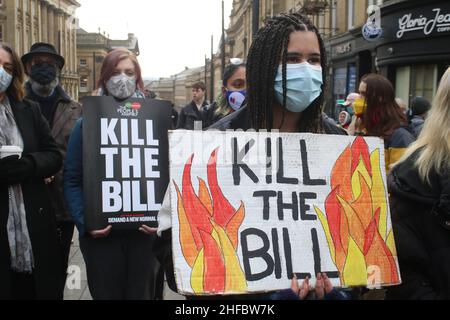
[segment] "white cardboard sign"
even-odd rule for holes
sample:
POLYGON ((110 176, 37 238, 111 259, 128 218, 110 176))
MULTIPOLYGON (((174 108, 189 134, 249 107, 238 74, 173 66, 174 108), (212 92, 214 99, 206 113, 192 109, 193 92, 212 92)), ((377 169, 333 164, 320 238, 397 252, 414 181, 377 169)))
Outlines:
POLYGON ((300 280, 308 276, 314 286, 316 273, 325 271, 336 287, 367 286, 387 286, 401 283, 388 203, 383 140, 376 138, 369 138, 305 134, 283 134, 279 133, 175 131, 169 134, 170 164, 170 193, 173 228, 173 251, 176 280, 180 293, 188 295, 223 295, 268 292, 289 288, 294 272, 300 280))

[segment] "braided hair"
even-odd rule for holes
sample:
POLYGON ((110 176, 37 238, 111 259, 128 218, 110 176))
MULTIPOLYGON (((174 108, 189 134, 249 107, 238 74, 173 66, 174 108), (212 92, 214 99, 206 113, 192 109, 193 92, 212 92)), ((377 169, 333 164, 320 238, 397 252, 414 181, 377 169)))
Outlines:
POLYGON ((322 93, 313 103, 308 109, 303 112, 299 123, 298 132, 322 133, 322 111, 321 107, 324 100, 324 90, 326 87, 327 71, 325 46, 322 38, 318 30, 308 18, 298 13, 291 14, 283 14, 266 19, 265 24, 258 32, 250 48, 247 60, 247 98, 248 106, 250 111, 253 128, 257 130, 266 129, 272 129, 273 123, 273 106, 275 102, 275 89, 274 91, 275 78, 281 61, 282 61, 283 89, 283 110, 286 110, 287 92, 286 68, 287 60, 287 51, 291 33, 298 31, 310 31, 316 34, 319 42, 323 77, 322 93))

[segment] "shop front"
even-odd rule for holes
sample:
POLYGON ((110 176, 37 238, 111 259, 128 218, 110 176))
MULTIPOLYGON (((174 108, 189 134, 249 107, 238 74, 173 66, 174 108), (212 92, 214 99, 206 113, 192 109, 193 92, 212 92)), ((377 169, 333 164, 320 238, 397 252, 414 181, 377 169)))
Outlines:
POLYGON ((380 73, 388 77, 395 86, 396 96, 403 99, 408 104, 415 96, 423 96, 431 101, 434 97, 441 78, 445 71, 450 65, 450 0, 434 0, 422 1, 410 0, 387 5, 382 8, 382 20, 383 36, 378 43, 376 51, 376 66, 380 73))

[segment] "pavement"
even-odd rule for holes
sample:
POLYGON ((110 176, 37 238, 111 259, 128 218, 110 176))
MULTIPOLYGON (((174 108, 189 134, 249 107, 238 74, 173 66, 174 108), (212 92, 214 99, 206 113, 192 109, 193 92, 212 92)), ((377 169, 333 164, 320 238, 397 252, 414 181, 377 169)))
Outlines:
MULTIPOLYGON (((88 286, 86 272, 86 268, 81 251, 79 245, 78 238, 78 234, 75 232, 69 260, 68 277, 66 282, 66 286, 64 294, 64 300, 92 300, 92 298, 88 286)), ((184 297, 170 290, 165 282, 164 295, 164 300, 185 300, 184 297)))

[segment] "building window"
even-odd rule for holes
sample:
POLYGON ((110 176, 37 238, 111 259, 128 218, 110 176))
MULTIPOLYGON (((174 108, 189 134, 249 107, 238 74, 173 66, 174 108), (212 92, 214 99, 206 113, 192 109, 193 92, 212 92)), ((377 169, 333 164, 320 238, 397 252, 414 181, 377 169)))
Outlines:
POLYGON ((337 32, 337 25, 338 27, 337 20, 337 5, 335 1, 332 1, 331 4, 331 20, 332 36, 335 36, 337 32))
POLYGON ((354 27, 355 23, 355 0, 347 0, 347 14, 348 27, 347 25, 348 30, 352 29, 354 27))
POLYGON ((4 30, 4 26, 2 25, 0 25, 0 42, 4 42, 3 34, 4 30))
POLYGON ((35 0, 32 0, 31 4, 32 16, 36 16, 37 14, 36 5, 37 5, 35 0))
POLYGON ((86 66, 87 64, 87 63, 86 59, 80 59, 80 66, 86 66))
POLYGON ((318 20, 318 26, 319 30, 321 33, 325 33, 326 29, 325 28, 325 16, 323 15, 319 15, 318 20))
POLYGON ((80 92, 85 93, 89 91, 88 88, 88 81, 87 77, 81 77, 80 80, 80 92))

